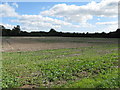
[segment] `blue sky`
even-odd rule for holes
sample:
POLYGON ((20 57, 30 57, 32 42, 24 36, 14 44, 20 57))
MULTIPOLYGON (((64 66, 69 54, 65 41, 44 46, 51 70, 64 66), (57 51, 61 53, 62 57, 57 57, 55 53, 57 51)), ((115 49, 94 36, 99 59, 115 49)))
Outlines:
POLYGON ((0 16, 2 18, 2 22, 0 22, 0 24, 4 25, 7 28, 12 28, 17 25, 20 25, 22 30, 25 31, 48 31, 52 28, 56 29, 57 31, 68 32, 92 32, 90 33, 97 32, 106 32, 115 31, 118 27, 117 23, 118 19, 117 12, 118 7, 117 6, 117 0, 103 0, 100 2, 94 2, 96 1, 88 2, 12 2, 4 3, 0 4, 0 9, 2 10, 0 16))

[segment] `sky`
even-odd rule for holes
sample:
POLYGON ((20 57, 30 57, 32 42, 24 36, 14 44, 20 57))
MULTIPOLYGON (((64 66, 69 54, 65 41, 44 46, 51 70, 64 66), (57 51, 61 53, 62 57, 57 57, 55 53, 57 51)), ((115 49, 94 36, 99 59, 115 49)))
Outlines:
POLYGON ((36 31, 48 31, 52 28, 53 28, 57 31, 68 32, 80 32, 78 33, 88 32, 92 33, 97 32, 107 32, 116 31, 116 30, 118 27, 118 0, 101 0, 100 2, 96 2, 91 0, 90 2, 8 2, 4 2, 0 4, 0 25, 3 25, 7 28, 13 29, 11 28, 15 27, 13 26, 20 25, 22 31, 29 31, 27 32, 36 31))

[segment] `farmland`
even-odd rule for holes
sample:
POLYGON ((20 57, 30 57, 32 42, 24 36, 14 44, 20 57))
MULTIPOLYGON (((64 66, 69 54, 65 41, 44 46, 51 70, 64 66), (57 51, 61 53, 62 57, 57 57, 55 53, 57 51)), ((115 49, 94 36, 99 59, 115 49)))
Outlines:
POLYGON ((118 39, 114 38, 113 39, 109 38, 88 38, 56 37, 3 37, 2 42, 2 46, 3 50, 2 51, 2 87, 5 88, 119 88, 119 80, 120 82, 118 75, 118 39))

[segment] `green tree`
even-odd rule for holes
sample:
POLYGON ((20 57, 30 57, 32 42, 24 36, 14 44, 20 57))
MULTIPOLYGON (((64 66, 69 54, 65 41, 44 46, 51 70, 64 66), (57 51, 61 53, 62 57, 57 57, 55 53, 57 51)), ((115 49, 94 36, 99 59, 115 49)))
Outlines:
POLYGON ((12 29, 12 35, 19 35, 20 33, 20 26, 18 25, 12 29))

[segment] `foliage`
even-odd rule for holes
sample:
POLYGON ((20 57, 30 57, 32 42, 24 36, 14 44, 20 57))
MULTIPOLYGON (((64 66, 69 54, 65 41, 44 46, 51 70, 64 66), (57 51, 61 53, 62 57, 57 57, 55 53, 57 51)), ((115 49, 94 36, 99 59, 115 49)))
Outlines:
POLYGON ((38 51, 24 52, 4 52, 2 61, 3 63, 3 67, 2 69, 3 73, 2 77, 3 81, 2 87, 5 88, 11 88, 20 87, 24 85, 36 85, 36 87, 55 87, 60 88, 58 87, 64 88, 62 87, 71 88, 118 88, 119 86, 118 69, 118 48, 116 44, 108 44, 101 42, 103 43, 94 43, 94 46, 89 46, 78 48, 61 49, 45 50, 38 51))
POLYGON ((106 33, 105 32, 99 33, 87 33, 89 32, 85 33, 74 33, 66 32, 68 33, 62 32, 57 32, 56 30, 52 29, 51 28, 49 32, 38 31, 36 32, 37 31, 32 32, 20 31, 20 26, 18 25, 11 30, 9 29, 5 29, 5 27, 1 25, 0 24, 0 29, 2 29, 2 36, 55 36, 70 37, 97 37, 101 38, 99 37, 106 38, 120 38, 120 29, 115 30, 117 31, 106 33))

